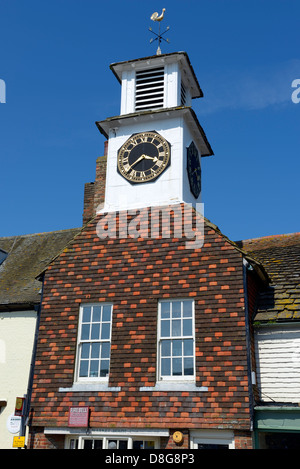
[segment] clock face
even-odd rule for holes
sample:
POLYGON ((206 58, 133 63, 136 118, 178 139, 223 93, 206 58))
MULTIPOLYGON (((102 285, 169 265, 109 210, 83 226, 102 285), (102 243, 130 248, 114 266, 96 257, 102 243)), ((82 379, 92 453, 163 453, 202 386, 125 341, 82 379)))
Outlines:
POLYGON ((118 151, 117 166, 118 172, 127 180, 132 184, 139 183, 143 183, 155 180, 170 164, 170 155, 171 157, 170 144, 160 135, 154 131, 133 134, 123 145, 118 151))
POLYGON ((195 198, 199 197, 201 190, 201 170, 199 153, 193 141, 187 149, 187 170, 190 187, 191 191, 195 198))

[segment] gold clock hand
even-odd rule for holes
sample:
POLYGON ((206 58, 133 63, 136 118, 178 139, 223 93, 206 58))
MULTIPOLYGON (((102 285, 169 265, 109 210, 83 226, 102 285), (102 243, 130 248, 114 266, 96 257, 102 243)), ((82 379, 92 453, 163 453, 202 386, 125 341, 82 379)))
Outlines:
POLYGON ((150 159, 154 161, 155 162, 159 159, 156 157, 152 157, 147 155, 143 155, 145 159, 150 159))
POLYGON ((141 155, 133 164, 128 167, 127 172, 135 165, 143 159, 144 159, 144 155, 141 155))
POLYGON ((157 157, 152 157, 148 155, 143 154, 143 155, 140 156, 133 164, 128 167, 127 172, 134 166, 143 159, 149 159, 153 160, 153 162, 159 161, 157 157))

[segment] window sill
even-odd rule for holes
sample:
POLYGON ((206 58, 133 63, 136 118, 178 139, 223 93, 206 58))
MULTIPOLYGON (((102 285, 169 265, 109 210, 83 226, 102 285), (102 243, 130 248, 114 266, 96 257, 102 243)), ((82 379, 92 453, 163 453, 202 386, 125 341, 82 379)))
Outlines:
POLYGON ((118 392, 122 389, 119 387, 111 387, 106 383, 98 383, 86 382, 84 383, 74 383, 71 387, 65 388, 59 388, 59 392, 87 392, 91 391, 106 392, 110 391, 111 392, 118 392))
POLYGON ((179 391, 200 392, 204 392, 208 391, 208 387, 202 386, 196 386, 195 383, 190 382, 162 381, 161 381, 156 383, 157 384, 153 387, 147 386, 138 388, 141 391, 179 391))

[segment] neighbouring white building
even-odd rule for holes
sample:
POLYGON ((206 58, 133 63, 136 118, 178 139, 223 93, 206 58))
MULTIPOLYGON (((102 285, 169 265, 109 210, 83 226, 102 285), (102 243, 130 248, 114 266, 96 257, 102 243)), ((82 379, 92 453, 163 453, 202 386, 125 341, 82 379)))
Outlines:
POLYGON ((0 238, 0 449, 11 449, 13 444, 13 436, 19 436, 22 431, 22 417, 15 416, 16 398, 26 396, 30 390, 30 385, 34 363, 34 349, 42 284, 36 278, 41 268, 66 245, 78 230, 73 229, 47 233, 0 238))

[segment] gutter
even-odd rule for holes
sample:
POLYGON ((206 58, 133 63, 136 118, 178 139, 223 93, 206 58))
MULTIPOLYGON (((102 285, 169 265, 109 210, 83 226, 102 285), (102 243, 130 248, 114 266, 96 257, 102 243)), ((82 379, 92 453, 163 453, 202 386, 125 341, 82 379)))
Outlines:
POLYGON ((246 335, 247 357, 247 365, 248 387, 249 396, 250 416, 250 431, 252 432, 254 428, 254 399, 252 386, 251 357, 251 342, 249 322, 249 307, 248 298, 247 275, 247 270, 251 267, 247 260, 243 258, 243 282, 244 290, 245 312, 246 335))

